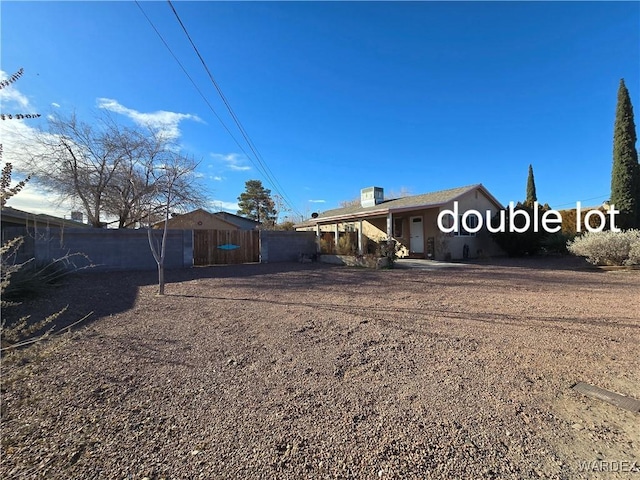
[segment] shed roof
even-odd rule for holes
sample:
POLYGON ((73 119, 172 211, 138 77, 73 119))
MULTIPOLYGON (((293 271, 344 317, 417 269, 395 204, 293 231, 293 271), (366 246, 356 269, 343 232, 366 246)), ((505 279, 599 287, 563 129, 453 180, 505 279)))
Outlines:
POLYGON ((58 217, 47 214, 37 214, 13 208, 13 207, 6 206, 1 209, 0 217, 3 222, 20 224, 24 224, 36 222, 40 224, 57 227, 63 226, 68 227, 88 228, 92 226, 82 222, 58 217))

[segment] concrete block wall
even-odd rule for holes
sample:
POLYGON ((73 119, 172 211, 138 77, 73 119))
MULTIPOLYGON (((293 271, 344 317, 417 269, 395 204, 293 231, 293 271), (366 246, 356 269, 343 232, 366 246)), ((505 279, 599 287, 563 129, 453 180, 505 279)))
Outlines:
POLYGON ((305 231, 282 231, 262 230, 260 233, 260 259, 261 263, 268 263, 294 261, 299 261, 300 254, 309 255, 313 255, 317 253, 317 249, 316 236, 315 232, 305 231))
MULTIPOLYGON (((35 258, 38 263, 47 263, 55 259, 78 252, 89 257, 90 262, 78 256, 73 257, 74 264, 79 267, 91 263, 95 265, 91 270, 139 270, 156 269, 157 265, 151 251, 149 244, 147 230, 119 229, 48 229, 39 232, 35 239, 35 258)), ((166 269, 191 267, 193 263, 193 230, 168 230, 166 252, 164 265, 166 269)), ((163 230, 156 230, 152 232, 156 239, 161 240, 163 230)))

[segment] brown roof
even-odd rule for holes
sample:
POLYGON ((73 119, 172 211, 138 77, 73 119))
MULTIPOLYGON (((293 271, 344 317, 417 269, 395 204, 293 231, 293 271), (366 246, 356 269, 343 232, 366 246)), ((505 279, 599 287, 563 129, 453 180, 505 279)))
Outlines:
POLYGON ((79 227, 80 228, 92 226, 82 222, 58 217, 46 214, 36 214, 6 206, 1 209, 0 217, 6 223, 24 224, 36 222, 39 224, 56 227, 64 226, 71 228, 79 227))
POLYGON ((316 218, 310 219, 296 226, 311 225, 324 221, 337 220, 351 218, 368 217, 380 215, 385 215, 389 212, 428 208, 440 206, 455 200, 465 194, 476 189, 481 189, 486 196, 495 203, 498 207, 502 208, 502 206, 486 189, 482 184, 476 184, 465 186, 423 194, 405 197, 384 201, 376 205, 369 207, 363 207, 359 205, 355 205, 326 211, 319 214, 316 218))

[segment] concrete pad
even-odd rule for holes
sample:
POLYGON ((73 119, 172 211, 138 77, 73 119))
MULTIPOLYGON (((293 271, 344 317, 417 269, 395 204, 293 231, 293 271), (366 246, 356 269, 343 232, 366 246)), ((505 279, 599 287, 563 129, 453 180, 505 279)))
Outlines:
POLYGON ((468 266, 467 264, 421 259, 414 259, 402 258, 395 261, 394 268, 405 269, 414 269, 437 270, 456 267, 460 268, 468 266))

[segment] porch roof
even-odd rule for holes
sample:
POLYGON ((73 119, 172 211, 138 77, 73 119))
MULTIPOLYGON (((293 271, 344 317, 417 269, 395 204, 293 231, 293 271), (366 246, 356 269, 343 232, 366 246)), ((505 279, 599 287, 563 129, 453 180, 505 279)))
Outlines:
POLYGON ((385 216, 390 213, 397 213, 408 211, 439 207, 455 200, 469 192, 478 189, 482 191, 486 197, 496 204, 497 208, 502 208, 501 204, 494 198, 482 184, 475 184, 466 186, 417 195, 404 197, 385 201, 370 207, 363 207, 359 205, 355 205, 342 208, 329 210, 321 213, 316 217, 295 226, 296 227, 330 223, 338 221, 348 221, 374 217, 385 216))

